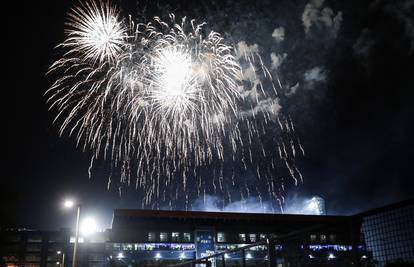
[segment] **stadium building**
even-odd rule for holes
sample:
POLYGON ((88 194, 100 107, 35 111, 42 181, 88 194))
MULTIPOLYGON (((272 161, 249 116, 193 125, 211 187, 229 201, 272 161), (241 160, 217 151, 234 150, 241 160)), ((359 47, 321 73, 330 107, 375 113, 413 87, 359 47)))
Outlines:
MULTIPOLYGON (((414 201, 409 200, 397 204, 351 216, 331 216, 241 213, 165 211, 133 210, 119 209, 114 211, 111 229, 80 239, 78 254, 78 266, 132 266, 165 266, 200 258, 213 254, 230 250, 270 239, 274 241, 271 250, 264 243, 242 251, 227 253, 212 261, 212 266, 223 266, 223 258, 226 266, 269 266, 269 257, 274 260, 270 266, 281 267, 306 266, 379 266, 383 267, 392 262, 414 263, 413 225, 414 201)), ((1 231, 1 266, 27 266, 34 267, 71 266, 74 235, 67 229, 56 231, 33 231, 25 229, 10 229, 1 231)))

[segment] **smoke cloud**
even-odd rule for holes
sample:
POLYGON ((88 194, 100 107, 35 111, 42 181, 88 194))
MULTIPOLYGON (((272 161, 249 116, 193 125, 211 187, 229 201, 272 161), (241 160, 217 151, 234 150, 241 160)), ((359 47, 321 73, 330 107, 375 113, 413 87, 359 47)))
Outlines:
POLYGON ((298 90, 300 86, 300 85, 301 84, 297 83, 291 87, 288 88, 285 94, 285 95, 289 97, 290 96, 295 95, 298 90))
POLYGON ((340 28, 342 20, 342 12, 340 11, 335 15, 333 10, 331 8, 327 7, 322 8, 324 0, 311 0, 305 7, 304 11, 302 15, 302 21, 305 28, 305 33, 308 35, 313 27, 326 30, 331 33, 333 37, 336 37, 340 28))
POLYGON ((282 107, 279 102, 279 99, 277 98, 274 99, 269 97, 263 100, 260 100, 255 106, 250 109, 239 112, 242 117, 250 117, 255 116, 260 112, 264 113, 268 113, 274 117, 275 118, 279 113, 282 108, 282 107))
POLYGON ((192 206, 192 211, 217 212, 253 213, 279 213, 292 214, 315 215, 321 215, 323 214, 317 202, 317 197, 307 198, 301 198, 296 196, 286 199, 283 205, 283 210, 275 211, 274 205, 267 201, 261 201, 260 198, 252 197, 242 200, 236 201, 225 205, 222 199, 216 196, 208 195, 196 199, 192 206))
POLYGON ((280 42, 284 41, 285 37, 285 29, 282 27, 277 27, 279 28, 275 28, 272 34, 272 37, 277 41, 275 42, 280 42))
POLYGON ((311 90, 314 89, 316 84, 319 83, 324 82, 327 80, 327 76, 325 68, 321 66, 317 66, 308 70, 305 72, 303 77, 304 81, 304 88, 307 89, 311 90))
POLYGON ((277 70, 281 65, 287 56, 287 53, 279 54, 275 54, 277 53, 272 52, 270 56, 271 56, 271 69, 273 70, 277 70))

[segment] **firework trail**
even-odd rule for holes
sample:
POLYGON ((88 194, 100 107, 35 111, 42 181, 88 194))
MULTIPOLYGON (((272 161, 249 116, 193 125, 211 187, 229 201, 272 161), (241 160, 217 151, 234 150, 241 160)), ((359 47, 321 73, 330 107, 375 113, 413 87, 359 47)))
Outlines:
MULTIPOLYGON (((185 208, 189 209, 189 199, 211 192, 229 197, 226 201, 232 202, 232 198, 248 199, 252 194, 282 202, 284 194, 284 181, 278 173, 278 167, 287 169, 290 177, 297 183, 302 177, 294 162, 297 150, 303 152, 290 118, 279 114, 280 107, 272 76, 257 53, 251 53, 240 47, 229 46, 219 33, 212 31, 206 35, 203 25, 184 19, 178 21, 172 14, 168 23, 157 17, 145 24, 122 19, 117 8, 108 2, 88 1, 70 10, 67 26, 66 38, 60 46, 63 56, 50 67, 49 73, 57 76, 56 80, 46 93, 50 109, 54 109, 57 115, 55 121, 60 124, 60 134, 67 133, 75 136, 78 145, 93 152, 90 171, 94 161, 102 157, 111 163, 111 168, 120 170, 120 184, 133 184, 142 193, 142 207, 160 208, 163 203, 185 203, 185 208), (249 169, 255 171, 256 181, 261 181, 262 187, 253 184, 245 178, 234 177, 249 169), (264 143, 266 133, 274 136, 270 146, 264 143), (236 162, 243 165, 242 171, 228 166, 234 166, 236 162), (238 196, 234 196, 234 187, 239 187, 238 196), (270 93, 265 89, 267 85, 271 88, 270 93)), ((113 182, 110 175, 108 186, 113 182)))

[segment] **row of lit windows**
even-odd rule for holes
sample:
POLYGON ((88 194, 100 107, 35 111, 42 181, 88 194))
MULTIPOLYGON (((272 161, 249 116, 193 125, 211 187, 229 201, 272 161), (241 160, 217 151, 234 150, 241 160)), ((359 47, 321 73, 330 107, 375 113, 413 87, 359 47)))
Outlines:
MULTIPOLYGON (((266 239, 266 234, 261 233, 261 234, 250 233, 248 234, 244 233, 240 233, 236 236, 238 236, 238 241, 243 243, 248 242, 253 243, 266 239)), ((218 232, 217 235, 217 242, 221 243, 230 241, 228 239, 228 238, 224 232, 218 232)))
POLYGON ((132 250, 139 251, 167 250, 174 251, 189 251, 195 250, 195 244, 193 243, 113 243, 112 246, 107 247, 107 251, 108 249, 112 249, 115 251, 134 251, 132 250))
MULTIPOLYGON (((169 241, 174 242, 192 242, 191 233, 186 232, 182 233, 178 232, 162 232, 158 233, 154 232, 148 232, 147 240, 150 242, 158 242, 156 241, 165 242, 169 241)), ((266 239, 267 235, 263 233, 258 234, 254 233, 238 233, 237 236, 239 242, 246 243, 246 242, 253 243, 266 239)), ((329 238, 330 243, 336 243, 336 235, 332 234, 328 235, 323 234, 319 235, 313 234, 309 236, 311 243, 321 242, 322 243, 327 243, 329 238)), ((225 232, 217 232, 216 239, 218 243, 222 243, 235 240, 229 240, 229 239, 225 232)), ((271 234, 270 236, 275 237, 275 234, 271 234)))
POLYGON ((181 242, 179 241, 186 242, 191 242, 192 238, 191 237, 191 233, 186 232, 182 233, 178 232, 172 232, 171 234, 171 238, 169 238, 170 234, 171 233, 165 232, 160 232, 158 236, 159 238, 157 241, 157 233, 155 232, 149 232, 148 235, 148 241, 150 242, 154 242, 158 241, 163 242, 171 241, 174 242, 181 242))

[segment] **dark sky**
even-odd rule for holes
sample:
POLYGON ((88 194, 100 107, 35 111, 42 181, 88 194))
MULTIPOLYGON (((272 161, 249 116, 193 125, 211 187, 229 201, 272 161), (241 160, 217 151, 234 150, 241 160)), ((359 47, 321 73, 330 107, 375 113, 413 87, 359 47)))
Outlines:
MULTIPOLYGON (((411 1, 318 1, 314 0, 212 1, 151 1, 138 3, 124 0, 120 3, 123 13, 138 14, 136 18, 157 15, 164 16, 169 12, 208 21, 210 27, 236 42, 244 41, 250 45, 257 45, 262 56, 284 84, 282 107, 291 115, 307 155, 297 163, 304 177, 304 184, 289 190, 288 195, 302 198, 319 195, 325 198, 329 214, 349 214, 413 197, 413 177, 412 173, 414 122, 413 90, 414 86, 413 70, 414 38, 413 5, 411 1), (281 64, 272 63, 272 57, 285 58, 281 64), (283 38, 273 33, 282 27, 284 31, 283 38)), ((18 3, 4 11, 7 21, 7 35, 2 41, 9 47, 2 51, 7 58, 5 83, 2 87, 3 96, 5 147, 1 185, 3 199, 1 207, 1 225, 45 229, 72 225, 73 214, 60 208, 61 201, 68 195, 81 200, 87 213, 102 219, 101 227, 109 225, 112 209, 116 207, 131 208, 140 207, 132 188, 127 190, 126 195, 120 198, 116 189, 106 190, 106 179, 99 170, 104 163, 97 164, 93 177, 88 179, 89 155, 76 148, 73 138, 58 136, 58 125, 52 125, 53 113, 48 112, 44 93, 53 81, 44 74, 59 54, 53 47, 63 41, 65 15, 76 1, 31 1, 18 3)))

